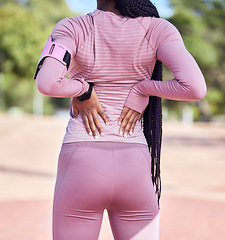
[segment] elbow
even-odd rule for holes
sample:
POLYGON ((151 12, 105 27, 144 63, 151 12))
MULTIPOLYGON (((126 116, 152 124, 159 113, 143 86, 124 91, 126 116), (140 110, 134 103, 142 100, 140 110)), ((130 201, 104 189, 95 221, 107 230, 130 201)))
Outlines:
POLYGON ((202 99, 206 96, 207 92, 207 86, 203 75, 201 73, 201 77, 198 78, 198 82, 196 78, 195 84, 196 82, 196 84, 193 90, 194 100, 195 101, 201 100, 202 99))
POLYGON ((204 86, 201 86, 203 87, 197 89, 193 89, 192 94, 193 101, 197 101, 202 99, 206 96, 207 90, 207 88, 205 84, 204 86))
POLYGON ((56 83, 55 80, 55 76, 53 76, 52 72, 44 71, 43 70, 45 69, 41 69, 38 74, 36 78, 36 82, 37 88, 41 94, 48 96, 54 96, 55 92, 55 87, 56 83))
POLYGON ((45 85, 46 84, 41 84, 41 83, 37 81, 36 84, 37 82, 37 88, 40 93, 44 95, 51 96, 51 88, 50 87, 45 85))
POLYGON ((200 100, 204 98, 206 96, 207 90, 206 91, 202 91, 202 92, 197 94, 196 96, 196 100, 200 100))
MULTIPOLYGON (((197 78, 193 76, 189 76, 188 79, 193 79, 193 81, 191 83, 183 85, 183 89, 186 91, 187 95, 186 95, 189 101, 197 101, 202 99, 206 96, 207 90, 207 88, 205 80, 203 76, 198 78, 197 78)), ((188 82, 187 80, 186 82, 188 82)))

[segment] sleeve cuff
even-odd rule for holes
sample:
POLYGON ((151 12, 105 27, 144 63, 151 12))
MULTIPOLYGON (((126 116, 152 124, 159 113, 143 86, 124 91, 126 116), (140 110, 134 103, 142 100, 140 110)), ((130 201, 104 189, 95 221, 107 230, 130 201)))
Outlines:
POLYGON ((140 113, 142 113, 145 109, 147 106, 149 102, 149 97, 147 96, 142 95, 138 93, 135 89, 131 89, 131 90, 126 100, 125 105, 125 106, 130 108, 140 113))
POLYGON ((80 93, 75 96, 78 97, 82 95, 86 92, 88 91, 89 87, 88 81, 87 83, 86 81, 82 79, 83 80, 77 79, 75 80, 79 81, 82 85, 82 90, 79 92, 80 93))

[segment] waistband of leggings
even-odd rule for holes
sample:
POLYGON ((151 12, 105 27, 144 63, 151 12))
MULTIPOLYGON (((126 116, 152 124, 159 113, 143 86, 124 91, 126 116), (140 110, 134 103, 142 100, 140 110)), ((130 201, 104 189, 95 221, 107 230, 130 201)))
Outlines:
POLYGON ((134 143, 116 142, 108 142, 100 141, 96 142, 92 141, 80 141, 82 142, 77 142, 63 143, 63 146, 80 146, 78 147, 85 146, 91 148, 97 148, 112 149, 116 149, 133 148, 137 148, 135 147, 142 148, 147 148, 149 147, 145 144, 138 143, 134 143))

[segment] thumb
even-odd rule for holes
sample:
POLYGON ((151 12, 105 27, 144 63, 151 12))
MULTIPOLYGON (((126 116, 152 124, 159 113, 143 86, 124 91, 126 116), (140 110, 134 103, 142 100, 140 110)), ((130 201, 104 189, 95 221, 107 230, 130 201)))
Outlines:
POLYGON ((74 106, 73 101, 73 97, 70 102, 70 116, 73 118, 77 118, 79 114, 79 110, 74 106))
POLYGON ((140 114, 138 120, 140 120, 143 115, 145 111, 145 109, 141 112, 143 113, 138 113, 140 114))
POLYGON ((77 108, 73 106, 73 113, 75 118, 77 118, 79 114, 79 112, 78 108, 77 108))

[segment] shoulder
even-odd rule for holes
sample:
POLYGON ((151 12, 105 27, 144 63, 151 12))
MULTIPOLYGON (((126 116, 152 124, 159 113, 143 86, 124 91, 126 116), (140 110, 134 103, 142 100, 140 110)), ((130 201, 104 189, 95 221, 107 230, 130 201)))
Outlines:
POLYGON ((79 16, 77 17, 71 17, 65 18, 59 21, 55 26, 51 34, 53 38, 53 40, 64 45, 71 50, 74 55, 76 52, 77 47, 83 42, 88 35, 90 31, 91 27, 91 23, 89 17, 87 16, 79 16))
POLYGON ((148 17, 144 17, 143 20, 145 24, 147 33, 147 36, 152 39, 163 41, 168 40, 182 40, 182 38, 179 32, 175 26, 167 20, 166 20, 162 18, 148 17))
POLYGON ((180 35, 179 31, 177 29, 172 23, 167 20, 160 18, 153 18, 153 20, 152 24, 154 28, 156 28, 159 33, 168 33, 175 34, 173 33, 180 35))
POLYGON ((183 41, 181 36, 179 32, 175 26, 173 24, 166 20, 162 18, 148 17, 141 17, 143 18, 139 18, 139 21, 145 29, 146 33, 146 38, 153 49, 157 50, 162 44, 171 42, 176 41, 183 41))
POLYGON ((87 30, 87 28, 91 28, 93 24, 92 14, 88 14, 83 16, 78 16, 65 18, 61 20, 55 25, 54 30, 60 30, 71 31, 87 30))
POLYGON ((174 31, 178 32, 177 28, 171 23, 167 20, 162 18, 150 17, 141 17, 140 19, 139 17, 139 22, 145 27, 146 31, 156 31, 160 33, 160 32, 165 31, 174 31))
POLYGON ((74 50, 74 43, 76 47, 77 47, 84 42, 87 36, 88 36, 92 29, 93 25, 93 21, 91 16, 87 15, 83 16, 69 17, 63 19, 56 24, 52 32, 53 39, 56 40, 58 39, 62 44, 66 44, 67 46, 71 46, 74 50))

